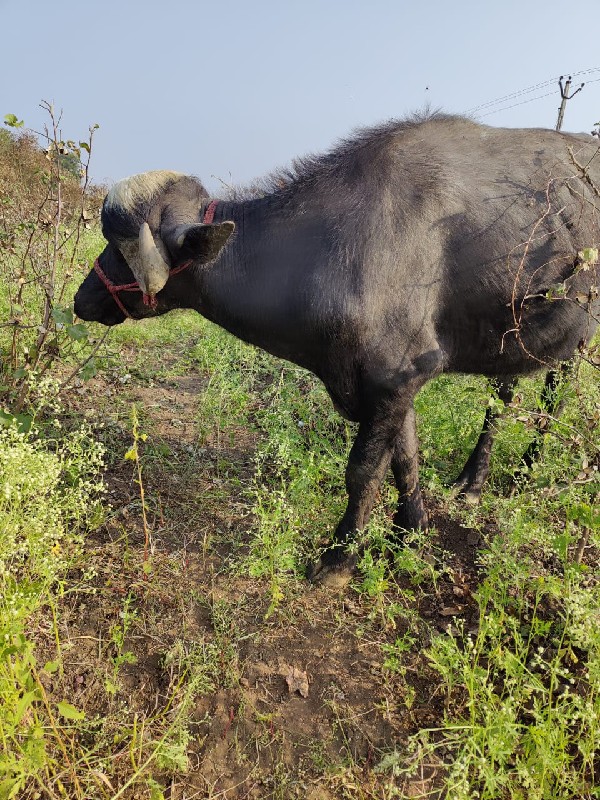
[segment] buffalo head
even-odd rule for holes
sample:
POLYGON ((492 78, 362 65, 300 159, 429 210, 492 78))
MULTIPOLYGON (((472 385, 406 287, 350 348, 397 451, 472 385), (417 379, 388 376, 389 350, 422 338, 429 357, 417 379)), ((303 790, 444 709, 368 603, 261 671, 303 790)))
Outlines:
POLYGON ((202 184, 195 178, 168 171, 154 171, 126 178, 115 185, 105 199, 101 215, 103 233, 108 242, 91 271, 78 290, 75 299, 75 313, 82 319, 112 325, 123 322, 126 317, 140 318, 164 313, 174 308, 194 307, 189 281, 171 279, 185 264, 192 272, 197 266, 214 261, 234 230, 234 223, 229 221, 207 224, 202 221, 203 209, 207 206, 208 195, 202 184))

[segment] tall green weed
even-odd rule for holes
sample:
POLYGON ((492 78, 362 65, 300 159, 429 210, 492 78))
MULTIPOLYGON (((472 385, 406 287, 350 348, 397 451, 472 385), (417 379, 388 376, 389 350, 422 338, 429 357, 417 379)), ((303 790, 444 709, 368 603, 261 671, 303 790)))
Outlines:
POLYGON ((56 719, 77 720, 83 715, 64 698, 49 701, 41 676, 60 670, 60 643, 55 617, 56 601, 63 590, 67 572, 79 549, 82 533, 101 519, 103 449, 95 440, 86 423, 73 431, 63 432, 56 428, 55 434, 41 438, 35 428, 28 433, 19 432, 15 426, 0 430, 0 699, 0 741, 3 745, 0 760, 0 798, 20 797, 31 782, 43 785, 55 767, 54 759, 64 744, 56 719), (45 608, 49 613, 56 643, 55 658, 40 665, 36 651, 36 625, 45 608))

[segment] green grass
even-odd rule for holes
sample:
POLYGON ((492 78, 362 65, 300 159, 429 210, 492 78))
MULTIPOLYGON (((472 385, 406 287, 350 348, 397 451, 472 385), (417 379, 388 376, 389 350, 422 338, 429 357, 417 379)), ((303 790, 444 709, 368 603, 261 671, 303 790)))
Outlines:
MULTIPOLYGON (((597 423, 598 415, 598 371, 582 366, 568 392, 561 420, 550 421, 539 463, 510 491, 513 470, 530 439, 536 405, 541 379, 523 382, 515 407, 499 425, 492 472, 480 509, 462 508, 451 500, 446 485, 458 473, 478 436, 489 392, 484 380, 442 377, 424 389, 418 399, 424 483, 438 499, 471 526, 484 530, 491 520, 497 528, 481 558, 481 583, 474 596, 481 616, 475 632, 460 628, 443 636, 430 631, 427 656, 447 697, 447 710, 437 729, 423 730, 413 738, 412 769, 431 761, 440 763, 435 788, 444 787, 453 798, 567 798, 598 796, 597 754, 600 743, 600 588, 595 567, 600 531, 597 423), (585 542, 592 562, 581 562, 581 545, 585 542)), ((252 419, 263 435, 257 451, 255 476, 251 492, 255 523, 248 549, 239 566, 255 576, 268 576, 271 589, 269 613, 284 600, 286 581, 303 574, 302 565, 319 540, 330 533, 343 508, 343 471, 353 431, 335 416, 320 384, 300 369, 286 365, 273 367, 271 376, 245 368, 257 358, 252 350, 247 363, 240 365, 241 344, 232 344, 228 362, 219 332, 220 347, 208 391, 217 395, 230 386, 243 387, 244 404, 226 406, 218 421, 222 428, 249 421, 237 413, 245 406, 259 406, 252 419)), ((395 578, 378 552, 387 540, 394 489, 387 488, 372 521, 359 587, 386 616, 386 591, 395 578)), ((401 671, 403 655, 416 639, 408 632, 384 648, 386 670, 401 671)), ((398 554, 395 568, 420 580, 436 580, 428 562, 398 554)), ((409 619, 402 606, 387 612, 390 619, 409 619)), ((395 763, 396 775, 409 773, 395 763)))
MULTIPOLYGON (((369 611, 355 635, 364 638, 372 628, 393 632, 379 646, 382 675, 409 713, 418 701, 409 664, 423 656, 438 679, 446 710, 435 727, 421 728, 405 746, 409 750, 380 754, 377 773, 385 786, 400 786, 425 765, 436 765, 428 790, 432 796, 441 786, 455 798, 566 798, 595 796, 600 729, 600 591, 593 565, 575 557, 584 536, 592 556, 599 546, 597 445, 589 422, 597 408, 597 372, 581 371, 560 421, 551 423, 540 463, 509 493, 509 457, 522 452, 531 433, 525 410, 540 381, 526 383, 523 403, 500 424, 493 471, 480 508, 465 508, 451 499, 446 484, 458 472, 478 434, 488 394, 483 380, 442 377, 425 388, 417 400, 425 485, 438 504, 475 529, 495 528, 481 557, 479 586, 473 591, 480 619, 471 630, 457 622, 445 633, 435 632, 415 610, 422 598, 437 593, 446 571, 446 556, 431 549, 424 535, 410 549, 393 549, 389 526, 396 490, 387 484, 368 531, 354 591, 369 611), (383 552, 392 550, 393 566, 383 552)), ((49 695, 45 687, 53 675, 60 687, 64 645, 60 615, 66 592, 91 591, 93 555, 83 555, 79 533, 102 518, 96 502, 101 453, 89 428, 70 434, 49 426, 33 435, 4 434, 2 501, 3 624, 3 701, 0 729, 5 751, 0 796, 20 796, 45 783, 59 796, 64 785, 72 797, 102 796, 95 774, 100 770, 115 781, 104 751, 112 735, 131 761, 118 790, 103 795, 115 798, 140 785, 159 798, 164 774, 186 773, 191 740, 187 716, 196 698, 236 686, 240 675, 238 613, 222 598, 207 603, 214 634, 191 641, 177 637, 164 655, 164 664, 173 676, 164 709, 142 723, 126 711, 119 726, 114 714, 128 694, 122 677, 137 666, 130 640, 142 627, 139 590, 127 593, 107 633, 102 683, 108 713, 104 722, 71 702, 67 692, 49 695), (39 618, 46 607, 54 620, 44 663, 39 662, 39 618), (76 585, 68 574, 76 563, 83 577, 76 585)), ((237 532, 237 548, 227 562, 231 575, 249 576, 265 588, 264 622, 283 614, 303 587, 305 565, 330 535, 344 507, 343 472, 354 429, 335 414, 322 386, 304 370, 276 361, 188 313, 115 329, 111 346, 125 349, 112 368, 117 372, 134 365, 143 384, 149 380, 148 353, 158 359, 152 377, 196 373, 206 387, 198 399, 197 442, 226 454, 248 430, 255 443, 253 474, 238 480, 252 524, 237 532)), ((142 455, 145 473, 174 461, 150 432, 142 455)), ((148 590, 161 592, 159 563, 151 557, 147 571, 137 551, 124 553, 150 581, 148 590)), ((293 779, 280 763, 279 786, 293 779)))
POLYGON ((102 449, 94 440, 88 427, 84 425, 76 430, 53 438, 22 434, 11 428, 0 432, 0 647, 0 695, 2 699, 0 718, 0 738, 3 754, 0 760, 0 797, 19 797, 31 781, 43 785, 55 770, 57 754, 64 746, 65 731, 61 731, 61 722, 79 719, 84 714, 69 703, 68 694, 49 701, 43 678, 61 671, 61 643, 56 617, 57 604, 68 588, 67 571, 80 552, 82 531, 97 524, 102 517, 100 502, 103 485, 99 474, 102 466, 102 449), (40 663, 36 652, 40 618, 49 617, 48 633, 52 640, 51 655, 45 663, 40 663))

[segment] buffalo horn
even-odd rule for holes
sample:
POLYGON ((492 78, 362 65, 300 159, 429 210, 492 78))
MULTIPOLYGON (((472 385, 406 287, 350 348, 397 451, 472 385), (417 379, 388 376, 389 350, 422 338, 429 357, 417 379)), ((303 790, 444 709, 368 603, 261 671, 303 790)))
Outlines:
POLYGON ((153 296, 163 288, 169 277, 169 266, 159 251, 154 240, 152 233, 146 221, 140 226, 139 237, 139 259, 137 271, 133 270, 140 287, 145 294, 153 296))

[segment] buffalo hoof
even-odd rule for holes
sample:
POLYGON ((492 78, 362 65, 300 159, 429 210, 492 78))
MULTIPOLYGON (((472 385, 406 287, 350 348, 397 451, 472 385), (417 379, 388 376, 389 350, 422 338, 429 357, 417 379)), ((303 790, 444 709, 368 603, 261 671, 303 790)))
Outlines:
POLYGON ((341 555, 336 551, 326 551, 321 558, 307 567, 307 577, 310 582, 316 585, 339 591, 344 589, 350 582, 354 576, 358 559, 358 554, 349 555, 345 554, 341 555))
POLYGON ((465 501, 466 504, 473 506, 478 506, 481 502, 481 496, 480 491, 467 490, 462 491, 459 495, 460 498, 465 501))
POLYGON ((454 499, 460 499, 465 501, 469 505, 475 506, 480 504, 481 498, 481 488, 474 487, 466 480, 457 479, 452 485, 451 490, 451 497, 454 499))

